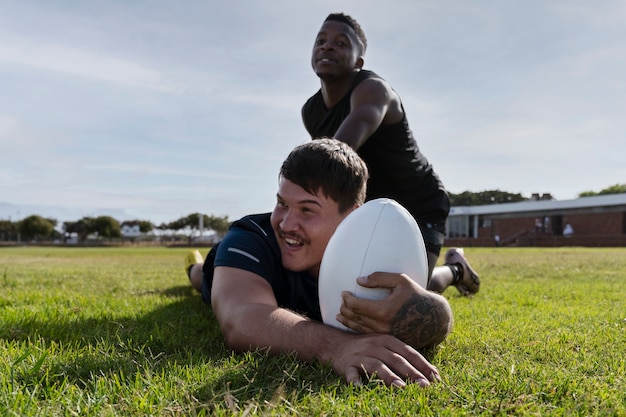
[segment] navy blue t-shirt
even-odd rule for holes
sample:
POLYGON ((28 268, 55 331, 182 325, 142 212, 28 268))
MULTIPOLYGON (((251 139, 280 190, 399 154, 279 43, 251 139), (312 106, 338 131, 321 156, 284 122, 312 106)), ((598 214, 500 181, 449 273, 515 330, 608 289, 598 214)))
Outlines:
POLYGON ((232 224, 223 240, 210 251, 203 268, 203 279, 202 288, 203 300, 210 305, 214 266, 226 266, 246 270, 262 277, 271 285, 279 307, 286 308, 304 315, 314 320, 321 321, 321 316, 318 297, 318 282, 316 278, 305 272, 296 272, 288 271, 283 267, 279 248, 270 221, 270 213, 245 216, 232 224))

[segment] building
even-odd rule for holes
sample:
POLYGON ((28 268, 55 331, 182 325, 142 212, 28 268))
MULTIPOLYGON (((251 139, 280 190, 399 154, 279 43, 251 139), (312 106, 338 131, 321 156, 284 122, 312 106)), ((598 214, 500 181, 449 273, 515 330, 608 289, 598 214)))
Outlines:
POLYGON ((136 223, 124 223, 121 227, 121 233, 124 238, 135 238, 141 236, 140 227, 140 225, 136 223))
POLYGON ((447 222, 446 246, 493 246, 497 244, 505 246, 626 246, 626 193, 585 197, 569 200, 533 199, 521 202, 476 206, 464 206, 452 207, 447 222))

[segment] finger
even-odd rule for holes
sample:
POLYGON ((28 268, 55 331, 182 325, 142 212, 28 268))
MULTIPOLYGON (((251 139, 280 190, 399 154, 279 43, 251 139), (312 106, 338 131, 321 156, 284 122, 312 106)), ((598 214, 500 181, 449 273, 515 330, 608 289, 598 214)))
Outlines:
POLYGON ((438 369, 424 358, 419 352, 410 346, 398 340, 402 346, 396 346, 397 344, 389 348, 395 351, 397 356, 394 360, 400 364, 395 366, 405 366, 407 365, 401 362, 405 361, 409 364, 411 368, 415 369, 418 373, 413 375, 416 378, 425 378, 429 381, 434 382, 439 382, 441 379, 438 369))
POLYGON ((371 357, 363 361, 361 365, 361 373, 368 379, 377 379, 384 382, 388 386, 404 387, 406 384, 401 377, 392 371, 385 363, 378 359, 371 357))
POLYGON ((343 291, 341 294, 343 302, 342 306, 349 310, 354 314, 357 315, 378 316, 381 308, 385 305, 385 300, 372 300, 364 298, 359 298, 347 291, 343 291))
POLYGON ((426 375, 416 368, 407 360, 397 353, 389 352, 389 356, 385 356, 380 359, 373 359, 373 362, 364 367, 371 375, 381 380, 388 386, 394 386, 403 387, 409 382, 418 384, 422 387, 426 387, 430 386, 431 381, 426 375))
POLYGON ((400 387, 402 388, 406 386, 408 382, 419 384, 423 388, 427 387, 431 384, 426 377, 414 369, 407 363, 397 369, 394 367, 383 363, 375 376, 377 378, 383 381, 386 385, 400 387))
POLYGON ((354 368, 355 367, 351 367, 346 370, 344 377, 347 383, 357 385, 362 385, 362 383, 360 369, 354 368))
POLYGON ((386 299, 380 300, 370 300, 356 297, 348 292, 343 292, 342 297, 343 301, 340 307, 340 312, 346 319, 354 321, 377 331, 385 333, 390 333, 390 323, 397 311, 398 305, 386 299))
POLYGON ((383 333, 388 334, 391 332, 390 321, 383 318, 372 315, 379 313, 382 308, 363 309, 358 307, 361 300, 355 298, 354 300, 342 303, 340 307, 340 311, 336 318, 341 323, 345 326, 360 333, 383 333), (354 303, 358 304, 356 310, 349 307, 347 304, 354 304, 354 303))
POLYGON ((342 315, 343 314, 339 314, 335 317, 337 321, 342 324, 346 327, 360 334, 383 333, 383 330, 378 329, 377 322, 371 320, 366 320, 361 316, 358 321, 349 319, 342 315))
POLYGON ((357 278, 357 283, 362 286, 366 287, 371 288, 379 287, 391 289, 399 285, 397 284, 402 281, 401 274, 395 273, 375 272, 367 276, 362 276, 357 278))

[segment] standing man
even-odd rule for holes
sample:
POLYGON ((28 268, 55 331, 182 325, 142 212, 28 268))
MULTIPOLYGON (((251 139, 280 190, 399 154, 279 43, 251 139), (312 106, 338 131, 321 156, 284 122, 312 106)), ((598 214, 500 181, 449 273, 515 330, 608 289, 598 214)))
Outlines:
POLYGON ((420 226, 426 245, 429 267, 429 280, 428 289, 440 293, 453 284, 462 295, 474 294, 479 291, 480 279, 464 257, 463 249, 451 247, 445 255, 445 266, 435 267, 443 245, 445 234, 445 225, 450 206, 447 192, 425 156, 421 153, 410 129, 400 97, 385 80, 373 72, 363 69, 367 41, 364 32, 356 20, 342 13, 333 13, 326 18, 315 40, 311 61, 313 69, 321 81, 321 89, 303 105, 302 114, 305 127, 313 139, 325 137, 334 137, 350 145, 361 156, 368 166, 370 177, 367 187, 367 200, 383 197, 393 198, 409 210, 420 226))
POLYGON ((228 346, 239 351, 266 349, 273 354, 295 353, 302 361, 327 363, 349 382, 359 382, 362 376, 374 374, 388 385, 404 387, 407 382, 426 386, 439 379, 438 371, 416 350, 438 344, 446 338, 452 324, 452 314, 446 298, 422 288, 405 274, 375 273, 358 279, 359 285, 390 288, 390 294, 383 300, 363 300, 349 293, 336 294, 344 299, 338 321, 360 334, 335 329, 322 323, 317 290, 318 276, 322 257, 328 241, 343 218, 364 202, 368 172, 365 163, 349 146, 339 140, 321 139, 298 146, 289 155, 280 169, 274 212, 247 216, 233 223, 223 240, 211 250, 204 263, 198 251, 188 254, 186 267, 192 286, 202 293, 204 302, 210 303, 228 346))

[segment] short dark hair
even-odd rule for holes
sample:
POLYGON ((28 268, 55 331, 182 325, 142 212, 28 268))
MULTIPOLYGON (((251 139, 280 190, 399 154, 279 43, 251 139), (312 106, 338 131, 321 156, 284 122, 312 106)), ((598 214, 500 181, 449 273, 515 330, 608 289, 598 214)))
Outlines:
POLYGON ((361 43, 363 48, 362 53, 364 55, 367 48, 367 40, 364 31, 360 25, 355 19, 350 16, 343 13, 330 13, 325 21, 335 21, 344 23, 351 27, 354 31, 358 39, 361 43))
POLYGON ((366 164, 350 146, 336 139, 328 138, 321 138, 310 141, 298 146, 292 150, 283 163, 280 170, 279 176, 292 182, 312 194, 316 195, 320 192, 326 197, 337 202, 340 213, 344 213, 355 206, 363 204, 366 192, 366 185, 369 175, 366 164))

